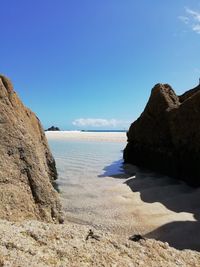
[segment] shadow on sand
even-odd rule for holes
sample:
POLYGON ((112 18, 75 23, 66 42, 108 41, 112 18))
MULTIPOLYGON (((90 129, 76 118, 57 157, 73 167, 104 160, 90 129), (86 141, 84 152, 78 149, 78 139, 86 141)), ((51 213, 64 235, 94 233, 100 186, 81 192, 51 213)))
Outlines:
POLYGON ((123 162, 122 158, 121 160, 116 161, 112 163, 113 164, 107 166, 102 170, 105 172, 97 177, 110 177, 120 179, 127 179, 135 175, 135 172, 131 172, 131 169, 128 169, 128 165, 124 165, 123 162))
MULTIPOLYGON (((99 177, 108 177, 126 179, 124 183, 134 192, 139 192, 142 201, 149 203, 159 202, 164 205, 168 209, 177 213, 184 212, 193 214, 194 218, 194 221, 173 221, 163 225, 153 231, 146 234, 146 238, 153 238, 164 242, 168 242, 170 246, 180 249, 191 249, 200 251, 200 188, 195 189, 185 184, 185 183, 166 176, 161 175, 147 170, 141 169, 132 165, 123 165, 122 159, 104 168, 104 174, 99 177)), ((151 220, 154 220, 153 216, 151 220)))

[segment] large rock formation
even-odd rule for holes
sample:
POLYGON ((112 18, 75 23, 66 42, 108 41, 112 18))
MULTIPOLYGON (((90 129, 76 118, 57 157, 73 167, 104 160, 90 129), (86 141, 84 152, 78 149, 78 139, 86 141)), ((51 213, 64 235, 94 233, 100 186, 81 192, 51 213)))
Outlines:
POLYGON ((55 162, 49 149, 45 135, 39 120, 32 111, 25 107, 16 94, 10 81, 0 74, 0 218, 11 220, 36 219, 48 221, 57 221, 61 220, 61 207, 58 196, 52 185, 53 181, 57 178, 57 174, 55 166, 55 162))
POLYGON ((128 138, 128 143, 124 151, 124 158, 125 162, 145 167, 165 173, 186 181, 190 184, 195 185, 200 185, 200 85, 178 97, 173 90, 168 84, 157 84, 152 90, 150 98, 142 114, 131 126, 127 134, 128 138))

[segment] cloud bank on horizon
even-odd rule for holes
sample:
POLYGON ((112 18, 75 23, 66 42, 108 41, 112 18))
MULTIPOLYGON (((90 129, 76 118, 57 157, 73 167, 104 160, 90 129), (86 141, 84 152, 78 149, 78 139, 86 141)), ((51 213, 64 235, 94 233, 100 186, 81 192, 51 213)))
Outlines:
POLYGON ((80 119, 76 119, 71 123, 75 126, 82 127, 114 127, 112 128, 120 127, 127 128, 130 124, 130 122, 128 121, 119 120, 115 119, 111 119, 93 118, 78 118, 80 119))
POLYGON ((192 30, 193 31, 197 33, 198 34, 200 34, 200 11, 194 10, 187 7, 185 7, 185 9, 186 15, 184 16, 179 16, 179 19, 184 23, 189 26, 192 30))

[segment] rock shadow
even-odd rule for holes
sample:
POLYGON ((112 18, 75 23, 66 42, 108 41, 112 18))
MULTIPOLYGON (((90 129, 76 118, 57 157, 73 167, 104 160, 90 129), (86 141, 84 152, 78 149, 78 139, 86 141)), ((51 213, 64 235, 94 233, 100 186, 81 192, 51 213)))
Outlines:
MULTIPOLYGON (((200 188, 195 188, 188 185, 184 182, 158 173, 153 172, 147 169, 143 169, 130 164, 123 164, 123 160, 118 160, 103 169, 104 173, 97 177, 110 177, 120 179, 125 179, 124 183, 134 192, 139 192, 140 194, 141 200, 147 203, 153 203, 158 202, 164 205, 167 209, 177 213, 192 213, 195 221, 184 220, 186 221, 174 221, 162 225, 153 231, 146 234, 145 238, 152 238, 169 243, 169 245, 177 249, 190 249, 200 251, 200 188)), ((152 222, 154 219, 152 216, 152 222)))
POLYGON ((53 181, 52 184, 53 188, 59 193, 61 193, 58 182, 57 181, 53 181))
MULTIPOLYGON (((145 235, 148 238, 153 238, 164 242, 168 242, 170 246, 174 247, 178 249, 191 249, 195 250, 200 251, 200 188, 194 188, 189 186, 181 181, 146 170, 144 170, 132 165, 132 170, 136 173, 135 177, 129 179, 124 182, 127 186, 128 185, 133 192, 140 192, 140 196, 142 201, 149 203, 153 203, 158 202, 164 205, 168 209, 176 213, 185 212, 193 214, 194 218, 194 221, 174 221, 163 225, 151 232, 145 235)), ((153 216, 151 220, 154 220, 153 216)))
POLYGON ((110 165, 106 166, 103 170, 103 174, 97 176, 102 178, 105 177, 110 177, 120 179, 127 179, 135 175, 135 173, 133 173, 129 170, 128 170, 127 166, 123 164, 123 160, 121 159, 114 162, 110 165))

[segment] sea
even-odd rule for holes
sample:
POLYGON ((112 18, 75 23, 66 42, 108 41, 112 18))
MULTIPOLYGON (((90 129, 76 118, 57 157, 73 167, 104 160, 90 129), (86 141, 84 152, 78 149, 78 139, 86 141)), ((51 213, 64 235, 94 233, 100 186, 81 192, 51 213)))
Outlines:
POLYGON ((119 185, 124 182, 121 179, 125 174, 123 167, 123 150, 126 144, 126 135, 125 131, 91 131, 71 132, 69 131, 64 139, 54 138, 49 138, 49 144, 56 161, 57 168, 59 176, 57 182, 57 187, 59 191, 67 220, 78 223, 85 224, 95 227, 116 230, 118 229, 118 224, 116 224, 116 217, 120 222, 120 215, 123 218, 120 214, 118 201, 115 200, 117 196, 116 191, 120 192, 119 185), (116 140, 115 133, 121 133, 121 138, 116 140), (94 132, 95 137, 92 136, 94 132))

